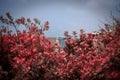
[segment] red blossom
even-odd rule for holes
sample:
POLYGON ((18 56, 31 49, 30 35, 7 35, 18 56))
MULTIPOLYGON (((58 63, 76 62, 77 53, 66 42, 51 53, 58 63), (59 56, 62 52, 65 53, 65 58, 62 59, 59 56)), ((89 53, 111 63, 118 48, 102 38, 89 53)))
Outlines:
POLYGON ((44 30, 48 30, 49 28, 49 22, 47 20, 44 25, 44 30))
POLYGON ((73 31, 73 35, 76 35, 78 33, 75 31, 73 31))
MULTIPOLYGON (((40 21, 39 20, 35 18, 33 24, 28 17, 26 20, 23 16, 22 18, 18 19, 17 18, 17 22, 13 21, 13 23, 18 24, 26 24, 22 26, 25 26, 27 29, 26 25, 27 26, 29 30, 19 31, 17 30, 18 34, 16 34, 10 33, 9 27, 7 26, 0 29, 0 68, 2 67, 4 69, 0 69, 0 72, 0 80, 2 77, 7 78, 11 76, 10 80, 13 78, 13 80, 35 80, 33 79, 44 80, 48 79, 53 80, 70 80, 68 79, 77 80, 90 80, 88 79, 99 80, 103 79, 110 80, 114 79, 118 80, 120 75, 120 69, 119 71, 120 63, 120 56, 119 58, 120 52, 120 38, 119 40, 120 29, 119 27, 115 27, 115 29, 111 29, 111 31, 107 31, 103 29, 98 32, 100 33, 94 34, 90 33, 86 34, 82 28, 80 31, 80 37, 75 39, 75 38, 70 35, 69 36, 67 31, 63 34, 67 37, 65 41, 65 46, 62 50, 60 47, 60 43, 59 40, 56 40, 56 44, 55 45, 48 40, 49 39, 45 37, 44 30, 48 30, 49 28, 49 21, 45 22, 44 27, 39 28, 40 21), (7 72, 8 74, 4 73, 7 72), (24 23, 29 23, 27 24, 24 23)), ((77 36, 77 32, 73 31, 73 35, 77 36)), ((3 21, 4 17, 0 16, 1 23, 2 21, 3 21)), ((7 14, 8 18, 13 19, 9 18, 12 16, 8 13, 7 14)), ((11 26, 11 23, 10 25, 6 23, 3 22, 3 23, 8 25, 11 26)))
POLYGON ((65 31, 64 34, 64 36, 68 36, 68 31, 65 31))
POLYGON ((35 23, 40 24, 40 21, 36 18, 34 18, 35 23))
POLYGON ((81 34, 85 31, 82 29, 80 29, 81 34))
POLYGON ((37 52, 37 48, 35 46, 32 50, 33 53, 37 52))
POLYGON ((27 18, 27 22, 31 22, 30 18, 27 18))

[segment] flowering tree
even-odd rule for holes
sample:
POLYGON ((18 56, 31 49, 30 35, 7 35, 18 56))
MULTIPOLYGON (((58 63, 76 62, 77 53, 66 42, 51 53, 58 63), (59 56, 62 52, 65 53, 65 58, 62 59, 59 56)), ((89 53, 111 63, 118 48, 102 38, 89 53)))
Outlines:
POLYGON ((15 80, 24 79, 28 77, 32 80, 35 79, 40 78, 38 77, 42 78, 44 77, 44 73, 48 71, 48 73, 49 71, 44 67, 49 66, 53 65, 48 63, 50 62, 48 59, 50 59, 51 60, 51 63, 53 62, 52 59, 54 57, 53 50, 54 52, 53 44, 52 46, 50 42, 44 35, 44 31, 49 29, 49 23, 47 20, 44 25, 45 26, 43 26, 39 28, 40 24, 40 22, 38 19, 34 18, 34 23, 28 18, 26 19, 23 17, 15 20, 9 13, 6 13, 7 17, 7 18, 2 17, 4 16, 0 16, 1 23, 3 24, 0 31, 0 47, 1 61, 1 68, 2 68, 6 67, 5 72, 7 68, 10 67, 9 72, 14 78, 15 80), (26 30, 20 31, 17 28, 23 26, 25 26, 26 30), (13 26, 15 29, 16 33, 11 33, 13 32, 10 28, 10 26, 13 26), (8 60, 6 63, 6 59, 8 60), (9 63, 9 67, 8 65, 9 63))
POLYGON ((114 27, 108 30, 109 29, 103 29, 99 30, 99 32, 95 34, 91 33, 86 34, 82 28, 80 32, 79 36, 76 36, 77 32, 73 31, 73 38, 67 31, 63 34, 65 35, 67 39, 65 41, 65 46, 63 50, 60 49, 60 46, 59 41, 56 41, 55 45, 54 45, 50 42, 48 38, 45 37, 44 32, 45 31, 49 29, 49 23, 47 20, 42 26, 40 21, 36 18, 33 19, 33 22, 30 18, 26 18, 22 17, 18 19, 14 19, 9 13, 6 13, 7 17, 0 16, 0 24, 2 25, 0 28, 0 79, 13 80, 66 80, 87 80, 114 79, 119 79, 120 73, 120 68, 119 70, 120 64, 120 20, 116 18, 113 17, 115 22, 115 23, 114 27), (18 30, 18 27, 23 27, 23 25, 26 29, 22 31, 18 30), (12 31, 14 27, 15 31, 12 31), (12 26, 13 28, 10 27, 12 26))
MULTIPOLYGON (((72 67, 72 68, 69 69, 74 70, 75 67, 76 67, 77 69, 77 74, 73 74, 75 75, 80 74, 80 79, 114 79, 119 79, 120 73, 120 69, 117 67, 120 67, 120 48, 120 20, 118 18, 112 17, 115 23, 114 24, 116 25, 107 25, 108 28, 112 28, 110 29, 102 29, 97 33, 94 34, 92 33, 85 34, 83 29, 80 30, 80 34, 78 38, 73 38, 69 35, 67 31, 64 34, 67 38, 66 42, 65 40, 66 46, 64 48, 65 52, 66 52, 71 56, 74 58, 73 61, 73 62, 69 59, 71 63, 72 67), (74 65, 72 65, 73 63, 74 65), (73 66, 75 66, 74 68, 73 66), (77 67, 76 66, 77 65, 77 67)), ((73 32, 73 36, 77 37, 76 36, 77 32, 73 32)))

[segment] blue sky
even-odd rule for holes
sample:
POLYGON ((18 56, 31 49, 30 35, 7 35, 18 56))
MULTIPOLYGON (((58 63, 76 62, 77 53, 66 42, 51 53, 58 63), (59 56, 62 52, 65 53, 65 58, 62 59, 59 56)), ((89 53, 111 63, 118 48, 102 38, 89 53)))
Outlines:
MULTIPOLYGON (((80 28, 85 29, 86 32, 90 32, 98 30, 100 25, 102 28, 102 24, 108 21, 109 21, 110 11, 112 11, 114 15, 120 16, 116 11, 115 8, 120 4, 120 0, 0 0, 0 14, 4 15, 5 13, 9 11, 15 18, 23 17, 30 18, 36 18, 40 19, 42 24, 46 21, 49 21, 50 23, 50 27, 49 31, 45 32, 46 36, 50 37, 54 37, 58 36, 62 37, 64 32, 64 31, 68 31, 71 33, 73 32, 71 31, 76 31, 79 33, 80 28)), ((22 29, 21 27, 20 29, 22 29)))

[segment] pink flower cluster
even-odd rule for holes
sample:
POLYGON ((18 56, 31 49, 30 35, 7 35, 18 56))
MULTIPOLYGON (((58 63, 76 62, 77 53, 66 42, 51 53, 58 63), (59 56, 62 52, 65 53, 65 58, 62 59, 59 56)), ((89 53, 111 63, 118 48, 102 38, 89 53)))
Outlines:
POLYGON ((73 31, 73 38, 67 31, 63 34, 65 35, 67 39, 65 41, 65 46, 63 50, 60 49, 60 44, 58 43, 55 44, 51 43, 49 39, 45 37, 44 32, 44 31, 49 29, 49 23, 47 20, 44 25, 45 26, 41 26, 41 21, 36 18, 34 18, 34 22, 28 18, 27 19, 23 17, 15 20, 12 17, 8 12, 7 15, 7 19, 0 15, 0 24, 2 24, 0 31, 0 79, 15 80, 94 80, 115 79, 119 79, 120 77, 120 68, 119 70, 120 64, 120 24, 119 26, 116 22, 116 26, 110 30, 101 29, 98 33, 95 34, 91 33, 86 34, 82 28, 80 32, 79 36, 77 36, 77 32, 73 31), (26 30, 20 31, 16 28, 25 26, 26 30), (16 31, 16 33, 12 33, 14 32, 9 28, 12 24, 16 31))

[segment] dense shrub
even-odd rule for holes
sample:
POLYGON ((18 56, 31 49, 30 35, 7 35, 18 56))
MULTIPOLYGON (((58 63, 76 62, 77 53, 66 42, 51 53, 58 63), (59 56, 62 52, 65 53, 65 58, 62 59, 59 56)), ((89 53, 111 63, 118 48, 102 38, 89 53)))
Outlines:
POLYGON ((119 79, 120 77, 120 68, 119 70, 120 64, 120 20, 116 18, 113 17, 115 22, 115 24, 110 28, 111 25, 110 25, 106 27, 110 29, 103 29, 100 30, 96 33, 90 33, 86 34, 81 28, 79 36, 77 36, 77 32, 73 31, 73 37, 71 37, 67 31, 63 34, 66 36, 65 45, 64 49, 62 50, 61 51, 59 43, 53 44, 51 43, 49 39, 45 37, 44 32, 45 31, 49 29, 49 23, 47 20, 42 26, 40 20, 34 18, 33 21, 31 19, 22 17, 18 19, 14 19, 9 13, 6 13, 7 17, 0 16, 0 24, 2 24, 0 31, 0 79, 7 80, 100 80, 119 79), (18 27, 23 27, 24 25, 25 29, 26 30, 20 31, 18 29, 18 27), (13 27, 12 29, 9 27, 13 26, 16 32, 13 32, 13 27))

